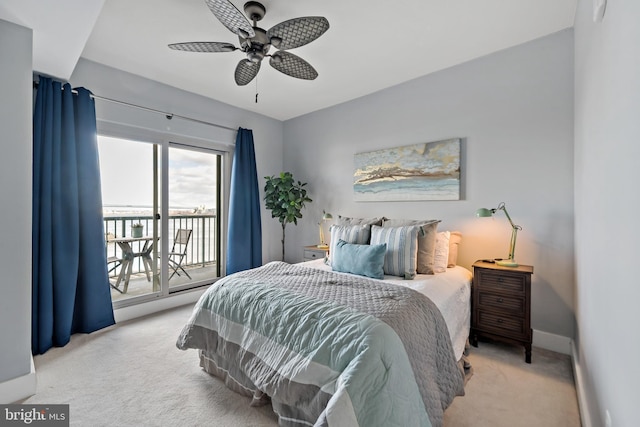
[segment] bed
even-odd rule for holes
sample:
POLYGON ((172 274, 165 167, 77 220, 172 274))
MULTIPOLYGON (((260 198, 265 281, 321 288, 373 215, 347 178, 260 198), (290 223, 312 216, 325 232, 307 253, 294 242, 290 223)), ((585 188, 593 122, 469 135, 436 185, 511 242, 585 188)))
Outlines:
MULTIPOLYGON (((443 316, 448 328, 456 360, 461 361, 467 348, 470 329, 470 321, 471 311, 470 306, 472 273, 468 269, 457 265, 453 267, 447 268, 445 272, 432 275, 424 274, 417 274, 413 280, 405 280, 396 276, 386 275, 382 281, 410 288, 425 295, 431 299, 439 309, 443 316)), ((314 260, 298 264, 331 272, 331 267, 322 260, 314 260)))
POLYGON ((471 272, 460 266, 447 268, 445 273, 415 276, 411 281, 386 275, 380 280, 334 271, 321 260, 297 264, 272 262, 256 269, 233 274, 218 281, 201 297, 177 341, 178 349, 199 349, 200 364, 207 372, 222 379, 230 389, 252 398, 252 405, 271 404, 281 426, 442 426, 444 411, 456 396, 464 394, 464 371, 461 366, 469 329, 471 272))

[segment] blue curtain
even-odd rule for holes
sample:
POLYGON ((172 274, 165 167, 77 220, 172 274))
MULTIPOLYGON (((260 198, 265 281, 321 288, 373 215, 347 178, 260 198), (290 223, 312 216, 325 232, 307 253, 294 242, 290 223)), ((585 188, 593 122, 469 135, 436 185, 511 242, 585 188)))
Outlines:
POLYGON ((33 146, 32 303, 32 352, 40 355, 53 346, 65 346, 74 332, 88 333, 115 324, 107 272, 96 127, 95 105, 88 90, 79 87, 74 94, 70 85, 41 76, 37 91, 34 115, 33 146))
POLYGON ((235 150, 232 167, 228 235, 226 273, 229 274, 257 267, 262 264, 262 241, 259 191, 252 130, 239 128, 236 139, 235 150))

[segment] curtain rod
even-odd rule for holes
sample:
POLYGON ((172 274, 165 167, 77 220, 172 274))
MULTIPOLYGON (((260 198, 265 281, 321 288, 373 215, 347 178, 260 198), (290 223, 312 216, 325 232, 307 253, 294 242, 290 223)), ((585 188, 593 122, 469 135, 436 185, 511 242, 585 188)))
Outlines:
MULTIPOLYGON (((97 99, 122 105, 164 115, 168 120, 174 119, 174 117, 189 121, 229 130, 234 132, 238 129, 210 122, 192 118, 172 113, 168 113, 163 111, 147 107, 134 104, 97 95, 91 93, 91 96, 95 99, 97 99)), ((37 88, 39 84, 34 81, 32 87, 37 88)))

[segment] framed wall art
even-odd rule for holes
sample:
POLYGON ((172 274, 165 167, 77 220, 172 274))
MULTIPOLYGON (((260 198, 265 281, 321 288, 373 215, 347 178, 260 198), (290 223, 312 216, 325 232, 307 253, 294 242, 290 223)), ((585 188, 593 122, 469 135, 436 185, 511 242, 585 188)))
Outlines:
POLYGON ((411 201, 434 200, 460 200, 460 138, 450 139, 355 154, 354 159, 355 170, 354 175, 354 196, 356 201, 411 201))

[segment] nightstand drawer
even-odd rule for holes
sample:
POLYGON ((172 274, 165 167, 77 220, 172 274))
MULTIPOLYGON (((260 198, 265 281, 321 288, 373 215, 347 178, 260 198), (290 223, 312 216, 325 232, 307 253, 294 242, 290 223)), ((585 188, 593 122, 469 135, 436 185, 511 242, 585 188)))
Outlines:
POLYGON ((489 308, 510 313, 517 315, 522 315, 525 310, 525 299, 517 297, 505 296, 498 294, 484 292, 479 290, 478 301, 479 309, 489 308))
POLYGON ((498 273, 492 271, 480 270, 478 274, 478 279, 476 285, 480 291, 488 291, 502 293, 507 293, 514 296, 516 294, 524 296, 525 294, 525 290, 526 280, 524 276, 520 274, 516 275, 506 274, 503 272, 498 273))
POLYGON ((524 319, 521 317, 514 317, 507 315, 501 315, 490 312, 479 310, 478 329, 489 332, 493 331, 500 333, 511 332, 513 335, 520 336, 524 335, 524 319))
POLYGON ((324 259, 327 253, 327 250, 322 248, 318 248, 314 246, 305 246, 303 252, 303 257, 304 261, 308 261, 318 259, 324 259))
POLYGON ((319 251, 305 250, 304 253, 304 259, 307 260, 311 260, 323 257, 323 254, 318 252, 319 251))

